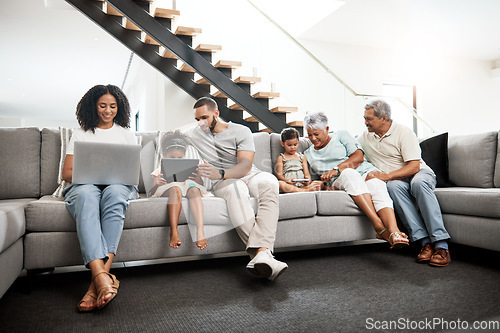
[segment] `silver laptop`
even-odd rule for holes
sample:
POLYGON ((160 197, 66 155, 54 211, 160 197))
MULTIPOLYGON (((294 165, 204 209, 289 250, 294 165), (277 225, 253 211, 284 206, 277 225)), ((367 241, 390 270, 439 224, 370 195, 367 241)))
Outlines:
POLYGON ((141 145, 116 144, 106 143, 82 142, 77 141, 74 146, 73 169, 72 182, 76 184, 85 184, 108 185, 113 184, 138 185, 140 172, 140 157, 141 145))
POLYGON ((167 183, 174 182, 182 182, 188 179, 193 176, 193 173, 196 173, 196 169, 198 165, 199 161, 198 159, 182 159, 168 158, 164 158, 161 163, 161 167, 163 176, 167 183))

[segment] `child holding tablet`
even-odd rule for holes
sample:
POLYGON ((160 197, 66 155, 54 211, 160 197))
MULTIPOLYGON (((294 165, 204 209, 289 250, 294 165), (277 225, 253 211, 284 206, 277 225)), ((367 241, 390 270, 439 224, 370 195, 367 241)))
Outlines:
MULTIPOLYGON (((167 206, 170 226, 170 241, 169 245, 174 248, 178 248, 181 244, 178 231, 178 222, 182 205, 182 197, 187 197, 189 202, 190 210, 196 223, 197 233, 197 239, 196 244, 202 251, 208 244, 203 229, 203 203, 201 197, 208 194, 201 178, 195 174, 187 180, 180 182, 173 182, 167 183, 162 174, 160 166, 151 173, 153 180, 152 197, 168 197, 169 199, 167 206)), ((179 159, 184 158, 189 145, 189 138, 178 130, 174 131, 166 132, 161 139, 161 146, 162 158, 179 159)))
POLYGON ((312 191, 316 191, 321 190, 321 181, 315 181, 311 182, 311 177, 309 171, 306 157, 302 154, 297 152, 299 144, 299 132, 293 128, 286 128, 281 133, 281 144, 284 148, 285 152, 279 155, 276 162, 276 167, 277 177, 279 181, 279 189, 281 193, 286 193, 312 191))

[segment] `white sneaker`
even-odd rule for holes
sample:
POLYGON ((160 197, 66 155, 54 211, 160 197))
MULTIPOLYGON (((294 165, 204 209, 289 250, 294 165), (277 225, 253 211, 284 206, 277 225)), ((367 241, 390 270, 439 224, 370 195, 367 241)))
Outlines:
POLYGON ((286 263, 276 260, 269 249, 260 252, 247 264, 246 268, 253 274, 264 277, 272 281, 273 281, 282 273, 289 267, 286 263))

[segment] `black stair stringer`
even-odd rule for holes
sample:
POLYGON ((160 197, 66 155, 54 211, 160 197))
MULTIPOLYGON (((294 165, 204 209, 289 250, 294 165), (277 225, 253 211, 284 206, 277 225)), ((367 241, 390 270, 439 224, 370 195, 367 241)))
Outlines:
MULTIPOLYGON (((107 0, 111 5, 141 29, 176 56, 191 67, 213 85, 250 113, 267 127, 276 132, 288 126, 285 122, 262 105, 230 79, 222 73, 201 55, 192 49, 135 3, 131 0, 107 0)), ((204 85, 197 85, 192 79, 192 73, 181 72, 175 67, 176 62, 162 57, 158 53, 158 47, 143 43, 137 38, 137 34, 120 26, 121 18, 105 14, 93 0, 65 0, 75 7, 151 65, 168 77, 182 89, 196 99, 205 96, 211 97, 204 85)), ((249 127, 254 132, 258 130, 258 124, 247 122, 231 110, 224 103, 219 103, 219 109, 221 117, 226 120, 242 124, 249 127)))

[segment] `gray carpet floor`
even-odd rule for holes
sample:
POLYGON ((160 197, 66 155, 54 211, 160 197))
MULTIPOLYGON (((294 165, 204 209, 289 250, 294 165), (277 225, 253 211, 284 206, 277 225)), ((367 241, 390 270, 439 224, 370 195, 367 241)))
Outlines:
POLYGON ((247 257, 234 257, 114 269, 113 273, 120 279, 121 284, 117 298, 103 311, 81 314, 76 311, 76 305, 85 292, 89 282, 89 272, 74 272, 42 275, 35 277, 31 294, 25 293, 26 278, 20 278, 0 301, 0 332, 331 332, 406 331, 410 332, 449 331, 451 326, 415 327, 431 321, 467 322, 470 326, 475 321, 500 320, 500 253, 456 245, 452 247, 452 263, 447 268, 437 268, 415 262, 415 248, 389 252, 386 243, 278 253, 276 258, 286 261, 290 267, 277 281, 271 282, 250 275, 245 269, 247 257))

